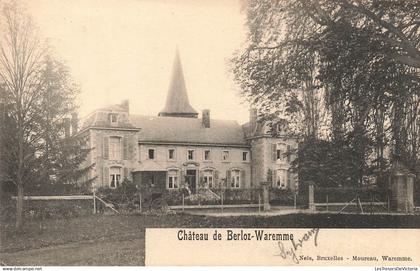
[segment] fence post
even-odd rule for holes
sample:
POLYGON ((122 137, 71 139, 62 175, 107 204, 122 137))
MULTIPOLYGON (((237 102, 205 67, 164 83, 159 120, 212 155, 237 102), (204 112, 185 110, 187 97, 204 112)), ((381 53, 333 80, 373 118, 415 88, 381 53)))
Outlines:
POLYGON ((185 200, 184 197, 185 197, 183 192, 182 194, 182 211, 184 211, 185 200))
POLYGON ((222 191, 221 200, 221 210, 223 214, 224 209, 223 208, 224 194, 222 191))
POLYGON ((327 193, 326 196, 326 211, 329 211, 329 198, 327 193))
POLYGON ((314 194, 314 184, 312 183, 310 183, 308 187, 309 199, 309 208, 311 211, 315 211, 314 194))
POLYGON ((139 193, 139 211, 141 214, 142 210, 142 196, 141 189, 139 184, 136 184, 136 188, 138 193, 139 193))
POLYGON ((389 214, 390 211, 390 202, 389 193, 387 196, 387 208, 389 214))
POLYGON ((262 190, 263 196, 262 200, 263 202, 263 211, 268 211, 270 210, 270 206, 269 199, 270 201, 269 187, 271 184, 271 182, 262 182, 260 183, 262 190))
POLYGON ((139 208, 140 214, 142 211, 142 194, 140 190, 139 192, 139 208))
POLYGON ((374 212, 374 208, 373 210, 374 206, 373 208, 374 197, 372 193, 371 194, 371 214, 375 213, 374 212))
POLYGON ((258 213, 262 212, 261 211, 261 196, 259 192, 258 194, 258 213))
POLYGON ((297 195, 298 194, 294 193, 294 209, 297 209, 297 195))
POLYGON ((95 189, 93 189, 93 214, 96 214, 96 200, 95 189))

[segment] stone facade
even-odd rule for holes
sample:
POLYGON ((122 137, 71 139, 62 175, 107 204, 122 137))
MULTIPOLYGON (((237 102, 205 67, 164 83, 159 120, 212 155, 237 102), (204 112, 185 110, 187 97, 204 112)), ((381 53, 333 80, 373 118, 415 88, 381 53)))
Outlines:
POLYGON ((268 182, 278 189, 297 191, 297 176, 289 171, 291 163, 295 156, 292 152, 297 149, 298 139, 288 135, 285 129, 278 129, 273 134, 267 122, 262 123, 258 122, 255 114, 251 114, 250 122, 241 126, 236 121, 215 120, 210 117, 210 110, 204 109, 201 120, 195 110, 189 103, 179 56, 177 54, 174 64, 174 71, 164 109, 156 116, 130 115, 129 105, 128 101, 98 109, 86 117, 80 134, 88 137, 88 145, 92 150, 86 162, 94 165, 89 173, 88 179, 95 178, 95 186, 116 188, 125 180, 135 181, 142 185, 146 184, 163 189, 174 190, 186 186, 193 191, 202 188, 219 188, 236 189, 260 187, 262 182, 268 182))
POLYGON ((239 188, 247 188, 251 186, 251 162, 250 149, 246 148, 213 146, 185 145, 172 145, 144 144, 140 143, 139 147, 140 151, 139 164, 141 165, 152 160, 164 171, 175 170, 180 170, 179 176, 184 175, 187 170, 195 170, 197 174, 197 183, 196 188, 204 187, 206 184, 204 179, 205 171, 211 172, 213 184, 211 186, 216 188, 224 184, 231 187, 232 183, 225 184, 229 173, 236 170, 240 172, 240 179, 239 188), (156 153, 154 159, 149 159, 148 154, 148 150, 152 150, 156 153), (193 151, 193 159, 188 159, 188 151, 193 151), (228 152, 228 158, 223 161, 223 152, 228 152), (169 158, 169 153, 170 149, 174 154, 174 158, 169 158), (207 152, 208 157, 206 158, 205 152, 207 152))
POLYGON ((263 132, 255 133, 254 135, 249 137, 250 146, 252 155, 252 160, 251 162, 253 186, 258 186, 262 182, 271 182, 273 187, 294 191, 298 191, 298 181, 297 174, 291 171, 291 162, 295 159, 298 146, 298 138, 296 137, 287 136, 286 134, 276 135, 271 134, 270 130, 267 127, 263 132))

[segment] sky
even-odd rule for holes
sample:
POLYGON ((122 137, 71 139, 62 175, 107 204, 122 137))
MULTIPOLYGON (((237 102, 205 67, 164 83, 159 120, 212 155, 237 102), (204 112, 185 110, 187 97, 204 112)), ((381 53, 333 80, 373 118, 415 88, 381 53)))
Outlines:
POLYGON ((177 45, 180 52, 190 103, 199 113, 204 109, 210 109, 212 118, 237 120, 240 124, 248 121, 249 107, 239 95, 239 88, 234 84, 229 68, 229 60, 245 39, 244 14, 240 12, 239 0, 183 0, 179 1, 153 0, 27 0, 28 10, 38 27, 43 38, 47 38, 55 53, 68 66, 75 81, 81 88, 80 103, 80 117, 85 116, 97 108, 110 104, 115 104, 124 99, 130 99, 130 114, 156 115, 164 107, 175 52, 177 45))

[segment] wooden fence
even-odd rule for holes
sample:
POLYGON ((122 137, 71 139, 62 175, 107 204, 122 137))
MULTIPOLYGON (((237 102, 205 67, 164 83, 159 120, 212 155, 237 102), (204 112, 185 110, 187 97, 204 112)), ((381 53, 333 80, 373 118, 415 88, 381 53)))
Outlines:
MULTIPOLYGON (((113 205, 105 201, 99 197, 94 193, 91 195, 78 195, 58 196, 24 196, 23 199, 26 200, 36 200, 47 201, 68 200, 92 200, 93 202, 93 213, 95 214, 97 211, 97 205, 96 200, 99 200, 102 204, 103 202, 104 206, 109 208, 116 213, 120 212, 114 208, 113 205)), ((11 198, 15 200, 18 198, 15 196, 11 198)))

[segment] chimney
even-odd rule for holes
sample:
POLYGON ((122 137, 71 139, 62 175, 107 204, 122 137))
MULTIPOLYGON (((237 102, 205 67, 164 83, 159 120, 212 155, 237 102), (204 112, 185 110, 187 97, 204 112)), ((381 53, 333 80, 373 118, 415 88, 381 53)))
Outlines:
POLYGON ((206 109, 205 108, 202 112, 202 126, 205 128, 210 128, 210 110, 206 109))
POLYGON ((78 116, 76 112, 75 112, 71 114, 72 118, 71 116, 71 125, 72 135, 75 135, 78 131, 78 116))
POLYGON ((64 121, 64 126, 65 138, 71 137, 70 136, 70 118, 65 118, 64 121))
POLYGON ((127 112, 129 112, 129 100, 127 99, 123 100, 122 99, 121 106, 125 109, 126 109, 127 112))
POLYGON ((253 130, 256 127, 257 119, 258 114, 257 109, 253 108, 250 108, 250 123, 253 130))

